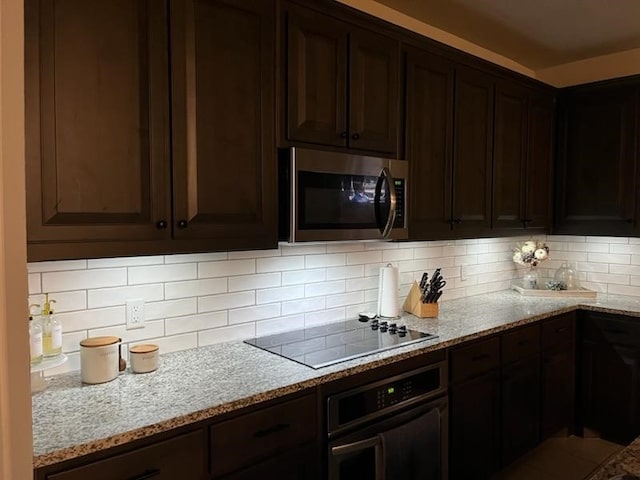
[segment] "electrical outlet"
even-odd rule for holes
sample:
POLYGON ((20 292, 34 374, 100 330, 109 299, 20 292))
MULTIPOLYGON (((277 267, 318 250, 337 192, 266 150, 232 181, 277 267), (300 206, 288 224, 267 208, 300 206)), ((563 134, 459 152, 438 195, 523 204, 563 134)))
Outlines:
POLYGON ((126 301, 126 329, 133 329, 144 328, 145 316, 145 304, 144 299, 132 299, 126 301))
POLYGON ((464 265, 461 266, 460 275, 460 281, 463 282, 467 280, 467 277, 466 266, 464 265))

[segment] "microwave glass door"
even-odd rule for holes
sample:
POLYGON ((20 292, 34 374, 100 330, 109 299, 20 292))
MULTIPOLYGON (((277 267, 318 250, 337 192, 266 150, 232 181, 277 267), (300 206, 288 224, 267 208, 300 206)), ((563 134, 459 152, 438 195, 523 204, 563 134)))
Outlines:
POLYGON ((360 229, 381 229, 380 223, 386 221, 389 215, 390 199, 387 184, 381 177, 373 176, 302 171, 298 171, 298 229, 303 230, 337 230, 360 229))

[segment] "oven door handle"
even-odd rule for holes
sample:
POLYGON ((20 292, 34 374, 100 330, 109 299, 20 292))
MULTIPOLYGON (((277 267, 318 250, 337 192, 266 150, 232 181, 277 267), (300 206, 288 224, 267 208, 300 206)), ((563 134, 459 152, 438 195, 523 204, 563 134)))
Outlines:
POLYGON ((382 439, 380 435, 376 435, 376 436, 363 440, 343 445, 335 446, 331 448, 331 452, 332 456, 337 456, 355 453, 368 448, 374 447, 375 451, 375 480, 384 480, 384 472, 385 468, 384 463, 382 439))

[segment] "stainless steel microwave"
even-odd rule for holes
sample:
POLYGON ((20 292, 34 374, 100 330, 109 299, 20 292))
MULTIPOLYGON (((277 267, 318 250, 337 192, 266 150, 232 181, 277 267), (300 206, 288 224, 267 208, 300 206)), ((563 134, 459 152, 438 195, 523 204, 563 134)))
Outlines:
POLYGON ((407 161, 352 154, 330 152, 293 147, 282 151, 279 156, 280 226, 280 240, 291 242, 391 239, 408 239, 407 202, 408 168, 407 161))

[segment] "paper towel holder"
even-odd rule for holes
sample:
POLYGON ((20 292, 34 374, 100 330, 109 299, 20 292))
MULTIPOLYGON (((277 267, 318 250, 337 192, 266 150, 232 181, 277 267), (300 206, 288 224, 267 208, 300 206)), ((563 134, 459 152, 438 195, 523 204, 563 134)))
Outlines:
POLYGON ((399 317, 398 298, 398 275, 397 268, 390 263, 387 263, 386 266, 380 268, 379 282, 378 287, 378 298, 377 313, 378 317, 391 319, 399 317), (388 315, 391 311, 394 315, 388 315), (385 272, 389 272, 385 276, 385 272))

